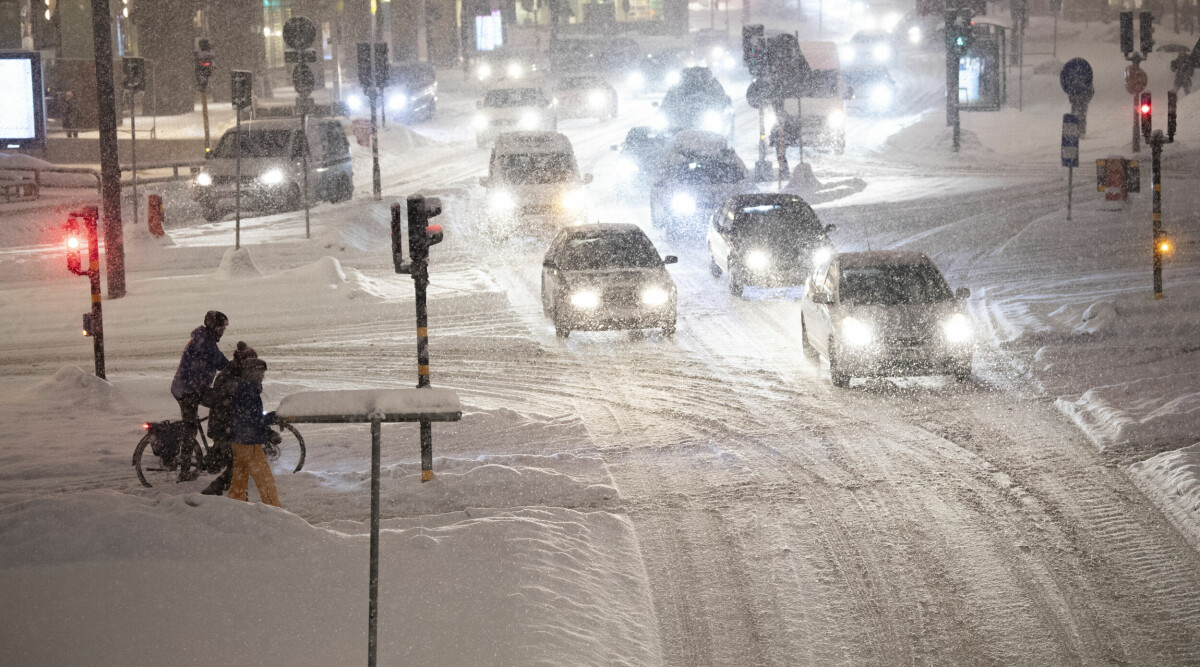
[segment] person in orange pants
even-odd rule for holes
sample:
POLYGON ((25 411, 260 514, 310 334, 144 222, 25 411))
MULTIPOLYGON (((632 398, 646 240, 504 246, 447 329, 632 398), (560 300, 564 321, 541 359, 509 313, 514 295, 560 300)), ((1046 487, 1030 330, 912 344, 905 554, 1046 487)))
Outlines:
POLYGON ((264 504, 281 507, 277 493, 274 478, 262 446, 280 437, 268 427, 275 422, 275 412, 264 414, 261 398, 262 384, 267 366, 266 362, 259 359, 247 359, 243 367, 241 377, 237 378, 233 387, 230 417, 232 428, 233 471, 228 496, 233 499, 247 501, 248 479, 253 479, 264 504))

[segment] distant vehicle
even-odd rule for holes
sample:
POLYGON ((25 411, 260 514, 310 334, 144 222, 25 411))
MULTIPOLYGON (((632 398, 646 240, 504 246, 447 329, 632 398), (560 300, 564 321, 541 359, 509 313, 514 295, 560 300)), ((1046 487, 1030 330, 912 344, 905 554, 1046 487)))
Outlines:
POLYGON ((487 86, 503 80, 518 80, 534 76, 539 70, 538 64, 533 54, 528 52, 512 49, 501 48, 490 51, 479 52, 472 61, 472 74, 477 81, 487 86))
POLYGON ((478 112, 472 122, 476 131, 477 145, 482 148, 495 139, 499 133, 514 130, 557 130, 556 111, 551 100, 537 83, 522 81, 509 81, 499 83, 488 89, 483 99, 477 102, 478 112))
POLYGON ((707 236, 711 272, 715 278, 728 273, 730 292, 740 297, 745 286, 777 287, 803 285, 816 265, 833 259, 833 247, 827 235, 836 229, 833 225, 822 225, 813 209, 799 196, 783 193, 753 193, 732 196, 712 215, 707 236))
POLYGON ((598 330, 660 328, 667 337, 675 333, 677 310, 676 285, 664 266, 678 261, 674 255, 662 257, 644 232, 635 224, 588 224, 567 228, 556 236, 544 258, 541 282, 543 313, 552 319, 558 336, 566 339, 572 330, 598 330))
POLYGON ((344 202, 353 196, 353 174, 349 146, 344 128, 338 120, 325 118, 310 118, 307 135, 301 128, 298 118, 252 121, 242 125, 240 135, 236 127, 226 131, 202 169, 193 180, 193 196, 199 203, 207 220, 218 220, 226 209, 233 208, 236 192, 237 158, 240 144, 242 185, 241 190, 241 206, 283 212, 303 207, 304 157, 308 152, 309 201, 344 202))
POLYGON ((390 64, 390 77, 391 85, 387 88, 383 108, 389 119, 405 123, 431 120, 436 113, 437 95, 436 69, 428 62, 398 62, 390 64))
POLYGON ((952 292, 939 270, 925 254, 909 251, 873 251, 838 254, 830 263, 818 266, 806 283, 806 292, 801 307, 801 337, 805 351, 829 358, 832 383, 840 387, 848 386, 852 377, 949 374, 962 381, 970 378, 974 346, 974 330, 960 303, 971 295, 965 287, 952 292))
POLYGON ((728 34, 723 30, 700 29, 690 34, 693 54, 699 60, 701 65, 717 71, 726 72, 735 69, 741 62, 740 44, 736 50, 730 46, 728 34))
POLYGON ((664 132, 658 132, 648 126, 635 126, 629 130, 622 144, 611 146, 612 150, 620 152, 617 172, 620 179, 625 181, 648 180, 653 177, 663 156, 671 146, 674 136, 664 132))
POLYGON ((588 37, 580 37, 560 37, 550 42, 548 49, 548 55, 551 71, 557 76, 575 73, 589 73, 614 74, 628 72, 644 53, 633 39, 622 37, 592 36, 588 37))
POLYGON ((885 67, 870 68, 848 70, 843 74, 844 79, 847 111, 852 111, 869 114, 883 114, 893 110, 897 94, 897 85, 885 67))
POLYGON ((895 56, 894 36, 888 32, 881 30, 871 30, 856 32, 845 45, 841 46, 839 52, 841 65, 847 70, 858 68, 873 67, 889 64, 895 56))
POLYGON ((588 207, 583 185, 592 182, 592 174, 580 175, 572 145, 567 137, 557 132, 536 131, 532 132, 505 132, 497 138, 490 157, 488 176, 479 180, 486 189, 486 207, 490 233, 502 238, 515 233, 533 233, 546 226, 556 228, 585 221, 588 207))
POLYGON ((690 67, 682 70, 680 82, 669 89, 659 107, 659 115, 656 120, 656 129, 677 132, 687 130, 705 130, 711 132, 732 134, 733 111, 731 99, 708 67, 690 67))
POLYGON ((680 48, 668 48, 641 57, 630 67, 625 79, 625 83, 629 90, 636 94, 661 93, 678 84, 681 79, 681 73, 685 68, 694 66, 696 61, 687 50, 680 48))
POLYGON ((721 135, 700 131, 686 131, 675 136, 672 147, 660 163, 652 183, 650 197, 651 221, 654 226, 679 231, 697 227, 701 221, 707 222, 712 213, 731 196, 756 190, 744 163, 721 135))
POLYGON ((596 118, 602 121, 616 117, 618 112, 618 99, 616 91, 603 77, 593 74, 583 74, 564 77, 554 87, 554 103, 559 118, 596 118))
POLYGON ((903 15, 894 31, 897 37, 897 44, 904 44, 912 47, 933 48, 944 48, 943 40, 944 18, 940 11, 936 14, 923 14, 916 12, 910 12, 903 15))
POLYGON ((826 146, 838 153, 844 152, 846 119, 844 101, 843 79, 836 45, 832 42, 800 42, 800 48, 811 69, 804 86, 800 104, 802 140, 805 146, 826 146))

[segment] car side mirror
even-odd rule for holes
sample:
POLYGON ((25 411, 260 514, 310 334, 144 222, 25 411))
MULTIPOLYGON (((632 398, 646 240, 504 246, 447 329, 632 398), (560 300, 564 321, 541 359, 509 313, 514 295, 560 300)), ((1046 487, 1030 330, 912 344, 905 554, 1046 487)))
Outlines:
POLYGON ((678 262, 678 257, 674 255, 666 255, 663 259, 663 264, 674 264, 678 262))
POLYGON ((955 298, 959 300, 965 300, 969 298, 971 293, 969 288, 961 287, 955 290, 955 298))
POLYGON ((824 232, 827 234, 831 233, 837 230, 836 224, 829 224, 824 227, 824 232))
POLYGON ((620 146, 618 145, 611 145, 610 148, 611 151, 620 151, 620 146))
POLYGON ((556 266, 553 260, 545 258, 542 265, 544 268, 548 268, 552 269, 556 266))
POLYGON ((583 184, 589 184, 593 182, 594 178, 593 174, 588 173, 583 175, 582 180, 583 184))
POLYGON ((481 100, 477 100, 475 104, 476 108, 478 109, 482 109, 483 107, 483 101, 481 100))
POLYGON ((815 291, 812 295, 813 302, 820 305, 832 305, 832 296, 830 293, 823 291, 815 291))

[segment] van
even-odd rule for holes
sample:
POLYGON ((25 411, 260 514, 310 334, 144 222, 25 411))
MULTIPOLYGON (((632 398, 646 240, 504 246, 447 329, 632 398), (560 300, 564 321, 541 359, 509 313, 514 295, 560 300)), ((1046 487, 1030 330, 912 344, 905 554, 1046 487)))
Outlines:
POLYGON ((486 215, 493 235, 506 236, 517 230, 518 225, 537 225, 557 227, 585 222, 587 212, 587 200, 582 186, 592 181, 592 174, 580 175, 572 145, 564 134, 549 131, 504 132, 497 137, 490 156, 488 176, 479 181, 486 189, 486 215))
MULTIPOLYGON (((844 104, 844 88, 837 44, 829 41, 799 42, 800 49, 811 70, 805 81, 799 103, 801 118, 802 145, 831 147, 838 154, 844 153, 846 116, 844 104)), ((797 110, 790 107, 794 100, 788 100, 784 108, 793 115, 797 110)))
POLYGON ((482 99, 475 102, 478 111, 472 122, 476 132, 477 146, 483 149, 500 134, 512 130, 540 130, 553 131, 557 129, 557 114, 552 101, 538 82, 519 80, 501 82, 489 88, 482 99))
POLYGON ((225 132, 204 166, 193 179, 193 198, 201 204, 205 220, 218 220, 227 209, 233 208, 236 196, 237 163, 240 143, 241 206, 268 211, 289 211, 304 207, 304 156, 308 152, 308 199, 310 203, 325 200, 336 203, 350 199, 353 194, 353 176, 349 145, 342 122, 328 118, 309 118, 307 134, 301 129, 298 117, 252 121, 242 124, 241 129, 233 128, 225 132))

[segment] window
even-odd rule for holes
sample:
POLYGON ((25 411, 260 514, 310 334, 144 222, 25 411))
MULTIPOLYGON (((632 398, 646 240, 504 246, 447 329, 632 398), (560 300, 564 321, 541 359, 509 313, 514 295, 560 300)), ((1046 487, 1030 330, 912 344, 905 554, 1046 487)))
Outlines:
POLYGON ((847 268, 842 268, 840 285, 842 301, 862 305, 878 305, 929 304, 953 299, 953 294, 938 270, 930 264, 908 264, 847 268))
POLYGON ((609 268, 647 268, 659 266, 663 263, 651 241, 640 230, 626 232, 604 232, 589 236, 570 238, 562 250, 559 263, 564 269, 583 270, 609 268))

